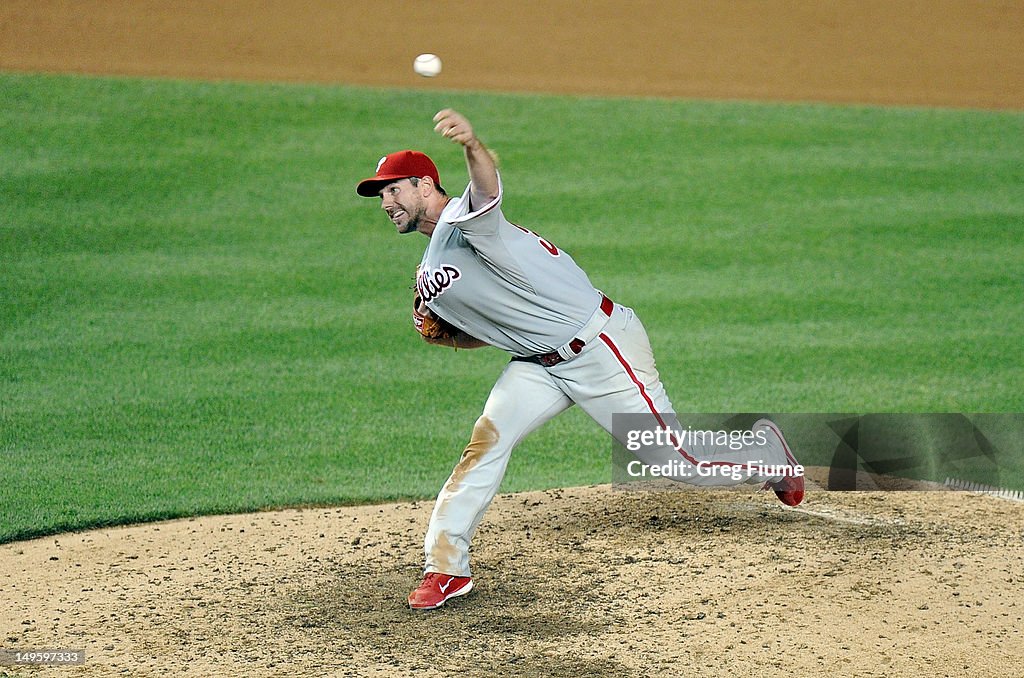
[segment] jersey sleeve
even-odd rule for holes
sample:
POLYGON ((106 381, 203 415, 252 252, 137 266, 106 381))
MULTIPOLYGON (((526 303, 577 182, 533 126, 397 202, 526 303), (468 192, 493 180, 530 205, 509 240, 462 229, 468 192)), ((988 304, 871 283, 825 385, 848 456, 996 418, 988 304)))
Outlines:
POLYGON ((527 230, 518 228, 506 220, 501 210, 503 187, 499 174, 498 196, 477 209, 470 211, 470 186, 466 189, 453 215, 445 220, 459 231, 466 242, 490 268, 493 273, 510 281, 517 286, 525 289, 533 290, 529 277, 523 269, 522 264, 512 253, 509 248, 509 240, 519 239, 527 230))
POLYGON ((449 223, 469 238, 492 236, 498 234, 503 219, 501 211, 501 205, 503 194, 503 186, 499 174, 498 179, 498 196, 475 210, 471 210, 471 201, 470 196, 472 185, 468 185, 460 199, 459 210, 452 218, 448 219, 449 223))

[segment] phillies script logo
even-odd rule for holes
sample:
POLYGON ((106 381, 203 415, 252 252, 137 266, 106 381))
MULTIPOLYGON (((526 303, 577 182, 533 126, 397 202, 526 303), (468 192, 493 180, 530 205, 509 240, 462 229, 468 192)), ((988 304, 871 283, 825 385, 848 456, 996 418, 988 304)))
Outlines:
POLYGON ((443 265, 437 269, 426 268, 420 271, 417 277, 416 287, 423 302, 428 302, 439 296, 457 280, 461 278, 461 272, 457 267, 450 265, 443 265))

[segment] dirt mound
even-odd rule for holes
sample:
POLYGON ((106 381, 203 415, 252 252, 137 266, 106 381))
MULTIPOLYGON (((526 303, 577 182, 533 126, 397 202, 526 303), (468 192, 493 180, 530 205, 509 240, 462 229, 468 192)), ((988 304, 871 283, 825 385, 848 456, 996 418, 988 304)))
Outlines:
POLYGON ((419 579, 421 542, 431 505, 413 503, 202 518, 60 536, 0 546, 0 584, 7 610, 0 628, 4 647, 84 648, 88 660, 72 675, 320 676, 373 675, 676 676, 685 670, 708 676, 875 675, 1019 675, 1018 658, 1024 654, 1024 504, 960 492, 810 493, 804 507, 788 510, 770 493, 715 491, 622 492, 603 486, 499 496, 484 522, 474 546, 475 592, 434 613, 412 612, 403 600, 419 579))

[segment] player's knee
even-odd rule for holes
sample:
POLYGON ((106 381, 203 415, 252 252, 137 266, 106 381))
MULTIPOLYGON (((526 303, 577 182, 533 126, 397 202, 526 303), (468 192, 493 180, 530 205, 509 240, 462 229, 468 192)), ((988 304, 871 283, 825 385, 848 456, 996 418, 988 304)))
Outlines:
POLYGON ((479 417, 474 424, 470 441, 465 450, 463 456, 474 454, 479 455, 493 447, 500 440, 500 435, 497 427, 491 418, 484 414, 479 417))

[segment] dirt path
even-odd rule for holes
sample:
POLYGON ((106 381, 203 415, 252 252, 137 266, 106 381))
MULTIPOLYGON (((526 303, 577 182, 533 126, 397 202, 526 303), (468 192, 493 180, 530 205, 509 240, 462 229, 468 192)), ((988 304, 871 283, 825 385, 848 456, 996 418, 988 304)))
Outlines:
MULTIPOLYGON (((800 510, 785 509, 771 496, 729 492, 622 493, 599 487, 499 497, 474 544, 477 590, 444 610, 423 616, 405 609, 404 597, 420 573, 420 544, 431 505, 409 504, 213 517, 68 535, 0 546, 0 648, 84 648, 85 665, 58 669, 0 668, 0 675, 147 676, 679 676, 685 671, 707 676, 1019 676, 1024 647, 1024 505, 965 493, 811 493, 800 510)), ((190 77, 304 80, 399 86, 1024 108, 1024 2, 890 0, 682 2, 550 2, 485 3, 253 2, 122 0, 6 0, 0 7, 0 69, 190 77), (408 67, 415 53, 441 53, 447 69, 435 82, 417 79, 408 67)))
POLYGON ((732 0, 717 2, 704 0, 574 1, 560 0, 391 2, 308 0, 290 2, 194 0, 185 3, 160 0, 6 0, 0 4, 0 68, 207 78, 305 80, 377 85, 717 98, 808 100, 983 107, 1024 108, 1024 2, 1004 0, 732 0), (442 76, 430 82, 412 74, 411 61, 421 51, 441 54, 446 66, 442 76))

